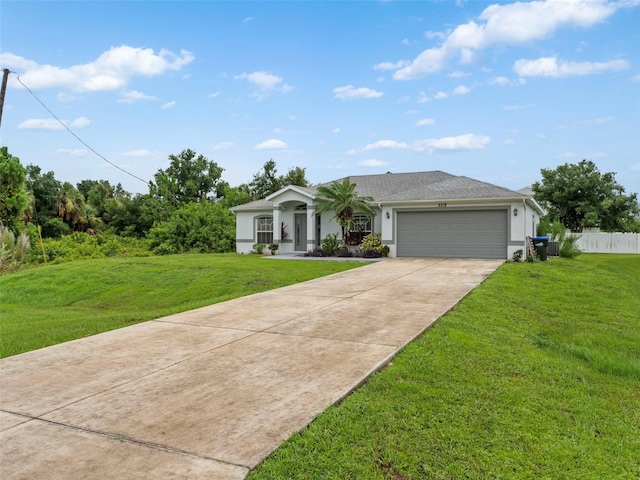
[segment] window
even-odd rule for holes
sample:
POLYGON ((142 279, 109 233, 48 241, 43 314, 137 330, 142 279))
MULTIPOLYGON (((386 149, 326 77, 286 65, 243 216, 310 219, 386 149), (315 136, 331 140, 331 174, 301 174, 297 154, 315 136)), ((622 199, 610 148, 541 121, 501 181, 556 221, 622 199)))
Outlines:
POLYGON ((256 223, 257 243, 260 243, 266 245, 273 243, 273 216, 263 216, 256 219, 256 223))
POLYGON ((352 224, 347 236, 347 243, 350 245, 359 245, 364 237, 372 232, 372 227, 371 218, 367 216, 363 215, 354 215, 352 219, 352 224))

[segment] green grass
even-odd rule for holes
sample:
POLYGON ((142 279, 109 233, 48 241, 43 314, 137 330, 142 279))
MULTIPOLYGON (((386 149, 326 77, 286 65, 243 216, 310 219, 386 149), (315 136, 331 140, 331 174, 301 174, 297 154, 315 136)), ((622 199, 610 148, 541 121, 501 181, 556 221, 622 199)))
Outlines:
POLYGON ((268 260, 259 256, 229 254, 219 255, 194 254, 157 257, 100 259, 84 260, 23 271, 0 277, 0 356, 5 357, 167 315, 311 279, 363 265, 361 262, 333 262, 268 260))
POLYGON ((550 479, 640 479, 640 255, 582 255, 575 260, 553 259, 548 262, 505 264, 422 336, 405 348, 393 361, 340 404, 326 411, 300 433, 295 434, 252 472, 248 479, 550 479))

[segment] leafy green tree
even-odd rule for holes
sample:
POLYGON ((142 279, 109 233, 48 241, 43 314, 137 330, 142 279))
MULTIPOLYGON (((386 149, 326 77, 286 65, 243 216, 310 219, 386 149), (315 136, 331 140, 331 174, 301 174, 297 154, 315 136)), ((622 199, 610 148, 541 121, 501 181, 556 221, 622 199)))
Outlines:
POLYGON ((262 199, 282 188, 281 177, 277 176, 277 170, 275 161, 272 159, 266 162, 261 170, 254 175, 253 179, 249 184, 249 186, 253 199, 262 199))
MULTIPOLYGON (((105 204, 106 200, 114 197, 116 192, 116 187, 113 187, 108 180, 83 180, 77 184, 77 188, 83 195, 86 201, 87 205, 92 207, 95 211, 95 215, 100 218, 104 215, 105 209, 105 204)), ((123 192, 121 185, 118 183, 118 188, 120 192, 123 192)))
POLYGON ((150 183, 150 193, 173 206, 177 207, 190 202, 198 202, 217 198, 216 190, 224 170, 215 163, 189 149, 185 149, 178 155, 169 155, 170 165, 166 170, 160 169, 155 175, 155 182, 150 183))
POLYGON ((228 208, 250 202, 252 198, 249 186, 246 184, 242 184, 236 187, 231 187, 224 181, 224 186, 220 189, 221 197, 220 201, 222 205, 228 208))
POLYGON ((353 216, 356 211, 363 214, 373 217, 376 211, 367 203, 374 200, 370 197, 357 195, 356 186, 348 177, 341 182, 336 181, 327 186, 318 186, 317 193, 321 198, 319 203, 316 208, 316 213, 320 214, 328 212, 334 212, 332 219, 336 219, 342 230, 342 247, 346 248, 347 233, 352 224, 353 216))
POLYGON ((310 186, 310 182, 306 179, 306 169, 299 167, 292 167, 287 173, 287 174, 281 177, 281 182, 282 186, 293 185, 304 187, 310 186))
POLYGON ((42 236, 59 236, 60 229, 56 227, 55 222, 51 223, 52 227, 51 229, 44 227, 53 219, 58 218, 58 211, 57 198, 62 185, 55 177, 54 172, 50 171, 43 174, 39 166, 31 164, 27 166, 27 179, 26 184, 30 194, 29 219, 31 222, 42 227, 42 236))
POLYGON ((28 205, 29 195, 26 185, 26 179, 27 169, 21 165, 19 158, 12 155, 8 152, 7 146, 0 148, 0 223, 16 233, 20 230, 23 224, 23 217, 28 205))
POLYGON ((587 227, 598 227, 606 231, 627 231, 635 222, 634 218, 639 212, 637 194, 625 195, 623 187, 616 182, 614 172, 601 174, 594 162, 583 160, 577 164, 565 164, 553 169, 541 169, 542 181, 534 183, 532 187, 536 199, 547 208, 551 221, 559 220, 573 232, 578 232, 587 227))
POLYGON ((174 211, 167 221, 156 223, 147 236, 155 253, 160 254, 165 254, 189 252, 216 253, 231 252, 235 250, 235 216, 221 204, 206 201, 189 203, 174 211))
POLYGON ((166 202, 155 197, 150 194, 139 194, 133 197, 127 192, 118 194, 113 198, 105 199, 105 210, 103 216, 103 220, 108 228, 118 235, 140 238, 146 236, 156 220, 159 222, 167 220, 174 209, 166 202))

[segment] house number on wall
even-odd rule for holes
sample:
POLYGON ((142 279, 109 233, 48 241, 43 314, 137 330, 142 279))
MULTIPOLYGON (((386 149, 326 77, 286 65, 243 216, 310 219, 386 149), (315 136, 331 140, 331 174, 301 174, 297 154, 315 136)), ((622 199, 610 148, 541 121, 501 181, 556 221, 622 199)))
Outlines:
POLYGON ((445 203, 438 203, 438 207, 441 208, 445 207, 448 205, 445 203))

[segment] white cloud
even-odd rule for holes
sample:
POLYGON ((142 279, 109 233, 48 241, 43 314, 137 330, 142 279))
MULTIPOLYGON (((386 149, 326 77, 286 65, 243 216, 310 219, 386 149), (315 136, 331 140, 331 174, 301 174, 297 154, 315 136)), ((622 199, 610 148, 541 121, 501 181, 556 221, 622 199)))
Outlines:
POLYGON ((406 67, 410 62, 405 60, 401 60, 394 63, 392 62, 383 62, 373 65, 374 70, 381 70, 385 71, 390 70, 397 70, 406 67))
POLYGON ((162 109, 168 109, 173 107, 176 105, 176 101, 171 101, 166 103, 161 106, 162 109))
POLYGON ((635 164, 631 166, 631 170, 636 171, 640 171, 640 163, 636 163, 638 164, 635 164))
POLYGON ((170 70, 177 71, 192 62, 195 58, 192 53, 182 49, 179 55, 167 50, 160 50, 157 54, 150 48, 143 49, 124 45, 118 47, 114 47, 103 53, 93 62, 72 66, 68 68, 51 65, 43 65, 8 52, 0 53, 0 64, 18 72, 22 81, 32 90, 51 88, 62 88, 76 93, 119 90, 125 87, 133 77, 141 76, 145 77, 158 76, 170 70))
POLYGON ((85 117, 80 117, 70 122, 62 119, 61 123, 55 119, 31 119, 24 121, 18 125, 18 129, 35 130, 63 130, 67 124, 68 127, 82 128, 91 124, 90 120, 85 117))
POLYGON ((340 133, 340 128, 334 128, 332 131, 332 133, 336 133, 334 134, 340 133))
POLYGON ((251 22, 253 19, 253 17, 247 17, 245 18, 244 18, 242 22, 245 23, 251 22))
POLYGON ((455 88, 452 93, 456 95, 463 95, 468 94, 471 90, 471 89, 463 85, 455 88))
POLYGON ((288 145, 283 141, 276 139, 270 139, 255 146, 254 149, 259 150, 280 150, 288 148, 288 145))
POLYGON ((633 77, 632 76, 632 81, 638 83, 640 83, 640 74, 638 74, 633 77))
POLYGON ((55 153, 57 154, 73 156, 74 157, 82 157, 87 155, 88 151, 84 149, 57 149, 55 153))
POLYGON ((423 140, 416 142, 412 149, 417 152, 429 154, 441 151, 457 151, 483 149, 490 143, 491 138, 487 136, 474 134, 467 134, 457 136, 423 140))
POLYGON ((424 119, 419 120, 416 122, 416 126, 428 126, 433 125, 435 124, 435 120, 432 118, 426 118, 424 119))
POLYGON ((220 95, 221 92, 219 91, 213 93, 208 95, 208 98, 214 98, 220 95))
POLYGON ((214 145, 212 148, 213 151, 223 150, 231 148, 236 145, 232 142, 228 141, 223 141, 225 142, 220 142, 214 145))
POLYGON ((576 154, 573 152, 565 152, 557 156, 558 159, 566 159, 576 157, 576 154))
POLYGON ((508 78, 500 76, 492 78, 489 82, 489 84, 494 85, 501 86, 505 86, 509 85, 510 82, 508 78))
POLYGON ((363 148, 348 150, 347 154, 351 155, 384 149, 409 150, 414 152, 428 154, 447 151, 456 151, 473 150, 485 148, 492 139, 488 136, 473 134, 465 134, 463 135, 421 140, 415 142, 411 145, 393 140, 381 140, 367 145, 363 148))
POLYGON ((248 74, 244 73, 234 77, 237 80, 246 80, 256 88, 253 93, 254 98, 261 100, 276 92, 287 93, 294 89, 289 84, 280 85, 284 79, 265 71, 257 71, 248 74))
POLYGON ((388 162, 380 161, 382 160, 372 159, 369 159, 358 162, 358 165, 366 167, 383 167, 388 165, 388 162))
POLYGON ((520 77, 531 77, 538 76, 560 78, 576 75, 588 75, 600 73, 607 71, 619 71, 629 68, 629 63, 625 60, 614 60, 606 62, 582 62, 558 61, 557 57, 544 57, 534 60, 529 60, 521 59, 516 61, 513 68, 520 77))
POLYGON ((446 38, 446 34, 443 32, 437 32, 429 30, 424 35, 426 39, 436 39, 443 40, 446 38))
POLYGON ((456 78, 461 78, 472 75, 469 73, 467 73, 457 70, 448 75, 449 77, 456 78))
POLYGON ((435 99, 443 99, 448 97, 448 94, 442 91, 438 91, 434 96, 435 99))
POLYGON ((514 145, 515 143, 515 139, 505 139, 503 142, 504 145, 514 145))
POLYGON ((346 153, 351 155, 356 154, 372 151, 384 149, 408 149, 409 145, 403 142, 399 142, 392 140, 381 140, 367 145, 363 148, 359 149, 351 149, 346 153))
POLYGON ((91 122, 88 118, 84 117, 81 117, 77 118, 71 122, 71 126, 77 128, 82 128, 88 126, 91 122))
POLYGON ((594 119, 590 119, 578 121, 570 124, 560 125, 555 128, 560 130, 578 127, 584 125, 595 125, 597 126, 606 124, 612 122, 614 119, 614 117, 611 116, 607 117, 603 117, 594 119))
POLYGON ((118 101, 118 103, 132 104, 144 100, 155 100, 157 97, 149 96, 139 91, 133 90, 126 91, 120 92, 120 98, 118 101))
POLYGON ((430 101, 431 100, 424 92, 420 92, 418 100, 418 103, 426 103, 430 101))
POLYGON ((365 98, 363 99, 378 98, 384 95, 383 93, 366 87, 357 88, 351 85, 346 86, 333 88, 334 97, 342 100, 351 99, 356 99, 365 98))
POLYGON ((125 156, 139 158, 149 157, 157 154, 157 152, 153 152, 149 150, 145 149, 137 149, 139 150, 134 150, 126 152, 122 155, 125 156))
POLYGON ((476 52, 494 45, 518 45, 546 38, 557 30, 563 27, 588 27, 606 20, 621 4, 590 0, 540 0, 528 2, 518 2, 507 4, 491 4, 480 15, 477 22, 473 20, 458 26, 449 33, 443 35, 427 31, 426 38, 442 38, 442 45, 422 51, 409 65, 396 71, 393 77, 398 80, 406 80, 417 79, 442 70, 450 60, 457 57, 463 64, 472 60, 476 52))
POLYGON ((18 129, 37 130, 35 129, 48 130, 61 130, 65 128, 61 123, 54 119, 30 119, 22 122, 18 125, 18 129))

